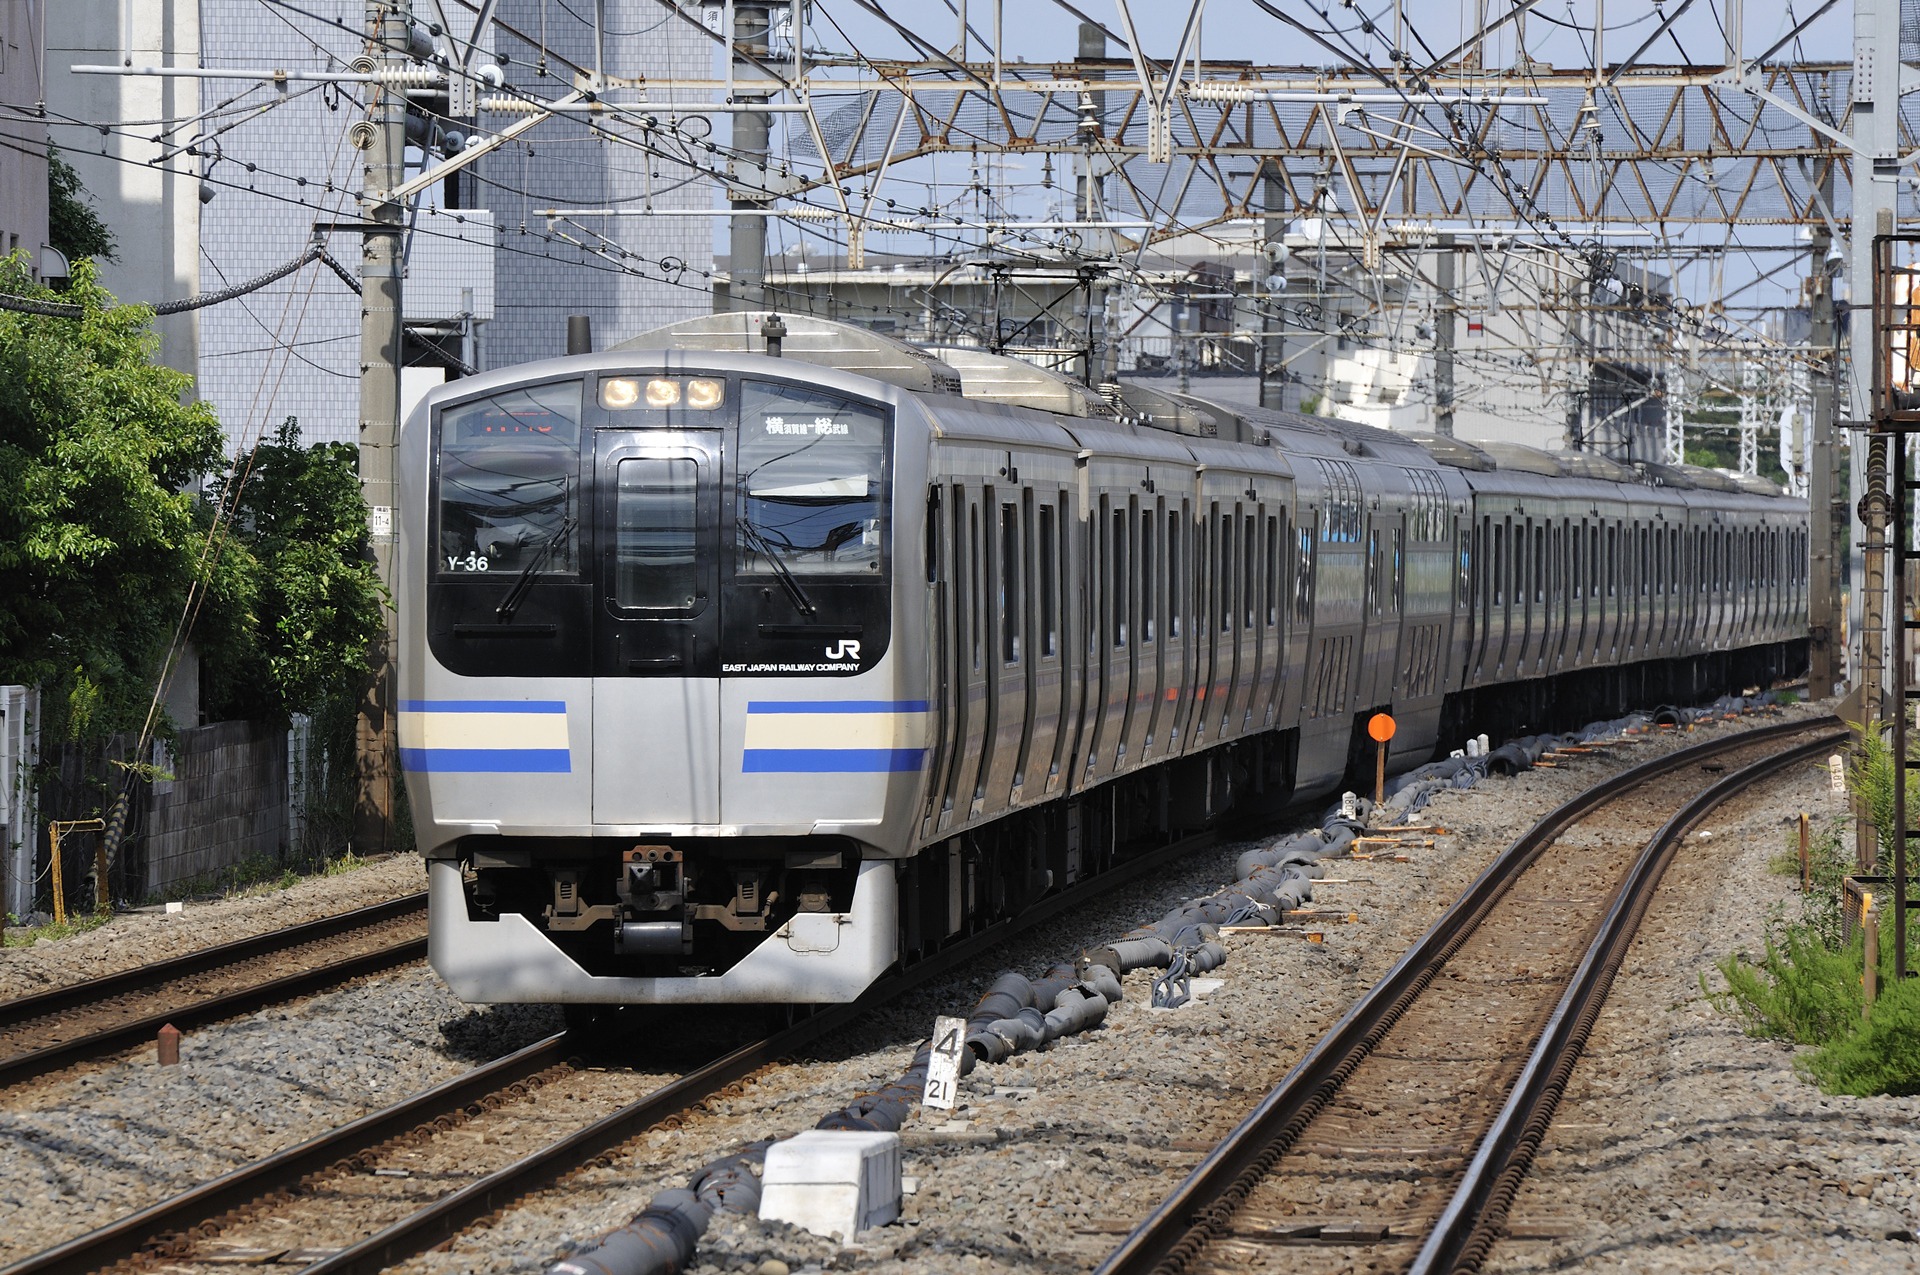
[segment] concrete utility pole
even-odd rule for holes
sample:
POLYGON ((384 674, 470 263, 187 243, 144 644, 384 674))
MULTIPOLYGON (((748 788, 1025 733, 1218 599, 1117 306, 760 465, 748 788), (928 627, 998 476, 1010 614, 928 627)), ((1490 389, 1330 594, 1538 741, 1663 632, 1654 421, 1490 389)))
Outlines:
MULTIPOLYGON (((729 207, 746 214, 729 218, 729 308, 733 310, 766 309, 765 282, 767 229, 766 198, 735 189, 729 207)), ((733 7, 734 74, 761 81, 765 73, 749 59, 767 59, 770 11, 766 4, 739 4, 733 7)), ((733 115, 733 144, 746 172, 763 171, 769 158, 770 116, 766 111, 744 110, 733 115)), ((766 103, 767 95, 758 92, 735 94, 743 104, 766 103)))
MULTIPOLYGON (((1901 90, 1900 0, 1855 0, 1851 135, 1854 147, 1851 228, 1847 256, 1852 316, 1849 333, 1851 373, 1846 382, 1846 420, 1867 421, 1870 412, 1874 333, 1869 317, 1874 277, 1873 236, 1893 233, 1901 164, 1899 105, 1901 90)), ((1864 570, 1851 594, 1852 641, 1860 644, 1862 663, 1868 634, 1868 592, 1876 583, 1884 587, 1884 572, 1871 581, 1864 570)), ((1868 493, 1866 448, 1857 446, 1850 453, 1854 493, 1868 493)), ((1881 693, 1877 667, 1871 674, 1861 667, 1863 697, 1870 699, 1881 693)), ((1884 551, 1884 544, 1874 546, 1875 532, 1869 528, 1867 554, 1884 551)), ((1896 654, 1886 667, 1901 668, 1905 662, 1896 654)), ((1877 624, 1884 624, 1888 612, 1881 608, 1877 624)))
POLYGON ((1454 436, 1455 382, 1455 339, 1456 307, 1454 295, 1456 263, 1453 236, 1444 234, 1438 237, 1439 255, 1436 264, 1435 352, 1435 433, 1445 437, 1454 436))
POLYGON ((1280 291, 1256 284, 1255 293, 1260 298, 1262 334, 1260 368, 1259 402, 1262 407, 1283 409, 1286 381, 1284 324, 1279 309, 1285 294, 1286 264, 1284 241, 1286 220, 1282 211, 1284 189, 1278 164, 1266 163, 1263 174, 1264 242, 1269 255, 1267 269, 1282 282, 1280 291))
MULTIPOLYGON (((1826 268, 1832 240, 1824 224, 1813 231, 1810 258, 1810 339, 1814 361, 1811 378, 1813 405, 1811 469, 1807 480, 1810 509, 1809 538, 1809 603, 1810 649, 1809 698, 1817 700, 1833 695, 1839 680, 1839 596, 1835 542, 1836 525, 1847 526, 1847 519, 1835 508, 1834 395, 1834 317, 1831 276, 1826 268)), ((1831 171, 1822 186, 1831 191, 1831 171)))
MULTIPOLYGON (((371 545, 380 579, 391 594, 395 591, 393 552, 395 515, 394 454, 397 442, 402 334, 401 293, 403 206, 388 195, 404 180, 405 88, 397 84, 370 86, 370 128, 356 138, 366 142, 361 203, 365 224, 361 276, 363 292, 359 418, 359 468, 363 493, 370 510, 371 545)), ((374 675, 362 703, 357 733, 359 785, 353 843, 357 854, 383 853, 392 849, 396 766, 391 635, 383 625, 370 652, 374 675)), ((365 24, 382 68, 398 70, 406 66, 411 20, 409 0, 366 0, 365 24)))
MULTIPOLYGON (((1087 96, 1088 109, 1083 110, 1079 128, 1081 149, 1080 170, 1076 178, 1076 220, 1087 222, 1105 218, 1105 198, 1095 167, 1094 149, 1104 137, 1106 94, 1094 91, 1087 96)), ((1109 289, 1104 281, 1087 286, 1089 345, 1086 367, 1087 381, 1092 384, 1108 383, 1118 380, 1118 350, 1108 318, 1109 289)), ((1077 62, 1104 61, 1107 55, 1107 32, 1096 23, 1082 22, 1078 27, 1076 57, 1077 62)), ((1083 232, 1083 240, 1097 235, 1104 243, 1110 256, 1115 254, 1113 230, 1083 232)), ((1105 73, 1082 67, 1082 76, 1093 79, 1105 73)))

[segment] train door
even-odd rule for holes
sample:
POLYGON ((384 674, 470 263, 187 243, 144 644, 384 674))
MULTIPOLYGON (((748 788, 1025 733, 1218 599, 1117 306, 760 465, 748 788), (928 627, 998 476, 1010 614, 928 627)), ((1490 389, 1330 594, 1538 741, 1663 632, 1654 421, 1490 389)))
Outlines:
POLYGON ((1261 604, 1262 630, 1260 663, 1262 688, 1255 706, 1256 724, 1262 729, 1272 729, 1279 723, 1286 641, 1283 586, 1288 533, 1283 507, 1263 504, 1261 508, 1263 532, 1261 555, 1261 604))
POLYGON ((1511 549, 1513 527, 1511 518, 1503 518, 1493 524, 1491 561, 1493 622, 1497 631, 1489 636, 1494 649, 1493 665, 1496 680, 1503 679, 1507 673, 1510 659, 1509 645, 1512 628, 1512 613, 1515 605, 1512 567, 1514 555, 1511 549))
POLYGON ((1160 606, 1160 694, 1154 703, 1152 726, 1154 758, 1174 757, 1182 743, 1181 720, 1188 695, 1186 602, 1181 591, 1187 583, 1187 565, 1181 556, 1187 549, 1185 501, 1167 501, 1164 496, 1156 505, 1156 516, 1164 534, 1160 540, 1160 606))
POLYGON ((1234 654, 1233 683, 1223 717, 1223 737, 1241 737, 1256 726, 1250 716, 1254 688, 1259 675, 1257 566, 1260 540, 1258 517, 1248 510, 1258 507, 1236 504, 1237 527, 1234 558, 1231 566, 1235 579, 1233 588, 1234 654))
POLYGON ((1111 496, 1103 495, 1089 502, 1084 563, 1085 645, 1087 698, 1082 712, 1088 728, 1083 737, 1083 758, 1080 764, 1082 783, 1090 784, 1112 773, 1111 756, 1117 746, 1115 726, 1109 722, 1109 710, 1118 669, 1110 630, 1115 616, 1111 496))
POLYGON ((601 603, 595 614, 592 817, 595 823, 694 824, 720 821, 719 563, 720 431, 602 429, 595 432, 595 466, 602 498, 594 515, 601 553, 595 566, 601 603))
POLYGON ((1009 805, 1019 785, 1016 773, 1019 760, 1025 750, 1031 714, 1027 670, 1032 654, 1027 618, 1029 609, 1026 537, 1022 515, 1023 493, 1017 490, 1001 490, 992 504, 991 555, 995 628, 993 663, 996 673, 992 682, 994 738, 991 745, 991 769, 986 785, 986 815, 998 813, 1009 805))
POLYGON ((930 758, 921 836, 927 840, 950 825, 952 811, 947 801, 951 775, 958 762, 953 742, 957 737, 961 711, 956 692, 958 668, 955 650, 955 544, 950 534, 948 498, 959 504, 958 489, 930 486, 925 513, 925 555, 933 648, 929 654, 934 687, 933 713, 930 721, 934 746, 930 758))
POLYGON ((1167 735, 1164 687, 1168 685, 1168 632, 1165 600, 1166 548, 1162 535, 1165 525, 1165 498, 1150 496, 1141 500, 1138 514, 1140 605, 1139 687, 1131 736, 1139 738, 1133 754, 1143 761, 1159 760, 1165 753, 1167 735))
POLYGON ((1153 525, 1150 496, 1143 507, 1141 497, 1130 496, 1115 518, 1115 540, 1125 542, 1128 568, 1124 584, 1128 624, 1125 657, 1126 696, 1122 720, 1120 763, 1129 769, 1143 763, 1149 728, 1151 696, 1157 683, 1157 627, 1154 620, 1154 584, 1153 525))
POLYGON ((952 659, 950 664, 955 714, 952 736, 959 743, 948 775, 941 822, 943 828, 969 820, 979 791, 986 724, 985 660, 984 656, 981 503, 979 492, 956 483, 950 504, 950 542, 953 548, 950 593, 952 600, 952 659))
POLYGON ((1404 611, 1406 561, 1404 512, 1384 511, 1375 516, 1369 538, 1369 603, 1366 616, 1366 636, 1368 689, 1362 703, 1368 706, 1393 703, 1405 652, 1404 611))
POLYGON ((1167 582, 1167 633, 1165 638, 1169 681, 1166 721, 1167 746, 1174 754, 1183 750, 1188 742, 1196 676, 1195 644, 1197 640, 1192 599, 1196 575, 1192 547, 1195 540, 1190 502, 1183 497, 1177 506, 1169 506, 1166 515, 1167 534, 1164 548, 1167 582))
POLYGON ((1297 724, 1309 714, 1311 702, 1308 692, 1308 673, 1314 636, 1314 605, 1315 555, 1320 515, 1318 507, 1310 504, 1297 504, 1291 528, 1290 585, 1288 604, 1291 609, 1291 622, 1288 626, 1284 676, 1282 687, 1280 719, 1282 725, 1297 724))
POLYGON ((1237 631, 1235 616, 1236 551, 1238 520, 1233 507, 1216 504, 1214 553, 1211 568, 1213 579, 1212 608, 1209 621, 1212 667, 1204 706, 1208 740, 1218 742, 1228 736, 1230 700, 1238 662, 1237 631))
POLYGON ((1025 576, 1027 581, 1028 617, 1025 660, 1028 718, 1015 779, 1016 801, 1030 801, 1052 790, 1056 736, 1062 715, 1061 626, 1058 509, 1047 493, 1023 492, 1023 526, 1026 533, 1025 576))

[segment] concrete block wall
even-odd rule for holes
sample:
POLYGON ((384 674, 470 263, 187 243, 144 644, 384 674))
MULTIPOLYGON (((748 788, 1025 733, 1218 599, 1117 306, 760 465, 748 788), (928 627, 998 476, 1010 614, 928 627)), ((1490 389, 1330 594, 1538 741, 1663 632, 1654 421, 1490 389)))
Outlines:
POLYGON ((225 722, 182 731, 168 771, 174 778, 153 784, 145 852, 147 893, 157 893, 167 886, 260 855, 278 855, 287 843, 288 797, 287 731, 250 722, 225 722))

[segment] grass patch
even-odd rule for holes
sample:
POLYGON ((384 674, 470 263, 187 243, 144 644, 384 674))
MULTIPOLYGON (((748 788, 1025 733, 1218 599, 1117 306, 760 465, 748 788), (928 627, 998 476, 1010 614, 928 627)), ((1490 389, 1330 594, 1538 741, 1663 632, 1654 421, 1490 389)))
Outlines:
POLYGON ((334 877, 365 866, 371 861, 348 850, 334 857, 317 859, 310 857, 292 860, 276 856, 255 855, 236 863, 174 883, 147 902, 182 901, 205 901, 253 896, 290 888, 308 876, 334 877))
MULTIPOLYGON (((4 948, 26 948, 41 940, 55 941, 100 928, 110 920, 111 916, 88 912, 72 914, 65 923, 54 922, 6 933, 0 943, 4 948)), ((9 912, 7 920, 9 926, 17 925, 18 918, 9 912)))
MULTIPOLYGON (((1864 999, 1865 935, 1844 936, 1842 880, 1853 870, 1845 820, 1831 820, 1809 842, 1812 889, 1803 896, 1799 920, 1776 920, 1759 959, 1736 953, 1716 963, 1723 987, 1716 992, 1703 973, 1700 986, 1711 1004, 1738 1020, 1750 1035, 1787 1041, 1809 1048, 1795 1061, 1798 1072, 1830 1095, 1920 1094, 1920 980, 1895 980, 1894 907, 1883 897, 1875 910, 1879 932, 1877 968, 1879 994, 1869 1012, 1864 999)), ((1891 752, 1884 741, 1870 741, 1855 753, 1851 776, 1871 809, 1890 817, 1894 782, 1891 752)), ((1799 875, 1798 828, 1788 831, 1788 849, 1768 859, 1770 871, 1799 875)), ((1909 967, 1920 967, 1914 947, 1920 926, 1909 926, 1909 967)))

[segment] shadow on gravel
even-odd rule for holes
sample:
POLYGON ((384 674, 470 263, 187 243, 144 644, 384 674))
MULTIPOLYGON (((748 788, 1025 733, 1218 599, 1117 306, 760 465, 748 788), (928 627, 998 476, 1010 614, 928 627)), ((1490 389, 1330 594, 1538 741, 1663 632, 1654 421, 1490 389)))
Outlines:
POLYGON ((474 1063, 487 1062, 561 1031, 565 1025, 559 1007, 550 1005, 496 1005, 470 1009, 461 1017, 440 1025, 444 1044, 441 1052, 448 1058, 474 1063))

